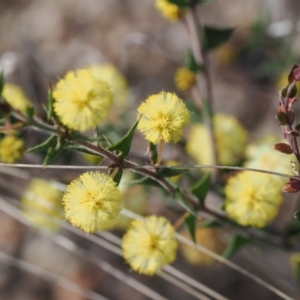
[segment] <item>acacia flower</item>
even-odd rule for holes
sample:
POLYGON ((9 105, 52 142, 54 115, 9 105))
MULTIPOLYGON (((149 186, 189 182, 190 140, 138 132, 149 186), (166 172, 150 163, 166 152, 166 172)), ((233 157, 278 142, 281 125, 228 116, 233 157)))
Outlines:
POLYGON ((125 260, 129 263, 132 269, 142 274, 150 275, 154 275, 155 273, 159 273, 164 265, 172 263, 176 257, 177 243, 174 229, 167 219, 163 217, 151 216, 144 219, 139 219, 132 221, 130 228, 124 236, 122 246, 125 260))
POLYGON ((5 136, 0 142, 0 160, 5 163, 14 163, 22 157, 24 153, 24 144, 23 140, 18 138, 15 136, 5 136))
POLYGON ((13 108, 22 112, 22 113, 26 113, 27 109, 28 108, 32 106, 31 101, 28 99, 23 90, 20 86, 9 83, 5 83, 3 89, 2 96, 13 108))
POLYGON ((113 107, 121 109, 124 109, 128 103, 128 84, 125 77, 119 71, 113 64, 106 63, 104 64, 100 64, 91 66, 90 69, 92 73, 95 78, 100 80, 105 81, 110 85, 112 92, 114 96, 113 103, 113 107))
POLYGON ((277 214, 282 201, 281 188, 273 175, 259 173, 255 174, 251 172, 243 171, 228 180, 225 190, 226 200, 225 205, 225 209, 229 216, 238 223, 245 226, 264 227, 274 219, 277 214))
MULTIPOLYGON (((224 238, 224 230, 220 228, 202 228, 200 227, 196 229, 195 237, 197 243, 206 248, 217 254, 222 255, 226 247, 226 242, 224 238)), ((209 265, 215 262, 214 258, 198 250, 195 246, 191 246, 185 243, 180 243, 180 247, 185 258, 190 264, 209 265)), ((190 238, 190 233, 186 230, 182 231, 183 236, 190 238)))
POLYGON ((34 225, 48 230, 54 232, 58 231, 59 227, 58 221, 63 219, 62 192, 58 189, 56 185, 57 183, 53 181, 48 181, 41 179, 36 178, 32 180, 30 184, 27 188, 23 195, 21 200, 23 211, 34 225))
POLYGON ((63 124, 71 129, 82 131, 89 129, 94 126, 98 125, 108 114, 112 101, 113 96, 108 83, 105 82, 94 77, 90 70, 86 69, 80 69, 78 70, 68 72, 65 77, 58 82, 53 92, 53 97, 55 98, 54 107, 55 112, 63 124))
POLYGON ((196 74, 192 71, 186 68, 181 68, 177 70, 175 74, 175 83, 177 88, 182 91, 186 91, 190 89, 196 82, 196 74))
POLYGON ((167 0, 156 0, 155 5, 156 9, 160 11, 163 16, 167 19, 171 21, 175 21, 182 17, 184 15, 185 11, 185 10, 180 8, 180 7, 175 4, 171 3, 167 0))
MULTIPOLYGON (((274 144, 282 142, 281 140, 274 136, 267 136, 259 141, 255 143, 249 144, 246 149, 246 156, 247 160, 244 164, 244 167, 260 169, 266 170, 270 170, 274 172, 277 172, 290 175, 294 175, 291 165, 290 156, 275 150, 274 148, 274 144)), ((286 178, 278 176, 273 177, 282 187, 286 184, 287 180, 286 178)))
POLYGON ((189 121, 190 117, 190 113, 186 107, 185 103, 173 93, 165 92, 161 92, 147 98, 146 101, 142 103, 138 109, 138 119, 140 118, 138 129, 144 134, 146 139, 152 143, 157 144, 161 141, 168 142, 178 142, 182 136, 183 128, 189 121))
POLYGON ((86 232, 91 233, 97 230, 102 230, 107 229, 113 226, 120 212, 121 206, 121 195, 119 190, 112 178, 105 174, 98 172, 86 172, 73 181, 68 185, 67 190, 63 197, 63 202, 65 209, 66 218, 75 226, 80 228, 86 232))
MULTIPOLYGON (((229 115, 218 113, 213 118, 215 137, 218 156, 220 164, 227 165, 235 165, 243 156, 247 140, 247 133, 245 129, 235 117, 229 115)), ((200 164, 212 164, 213 160, 212 146, 207 128, 202 124, 192 125, 191 131, 188 136, 186 148, 188 154, 200 164)))

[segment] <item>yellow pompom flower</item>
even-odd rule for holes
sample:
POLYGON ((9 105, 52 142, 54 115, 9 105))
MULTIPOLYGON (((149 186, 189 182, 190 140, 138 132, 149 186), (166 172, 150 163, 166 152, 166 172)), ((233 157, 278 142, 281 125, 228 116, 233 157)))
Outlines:
MULTIPOLYGON (((228 115, 219 113, 215 115, 213 119, 215 134, 216 145, 220 164, 225 165, 233 165, 241 159, 243 155, 247 141, 247 133, 245 129, 235 117, 228 115)), ((190 156, 196 160, 198 164, 212 164, 213 160, 212 148, 207 128, 202 124, 197 124, 192 127, 187 140, 186 150, 190 156)))
POLYGON ((98 125, 107 116, 112 103, 113 96, 108 83, 95 78, 89 69, 80 69, 78 70, 68 72, 65 77, 58 82, 53 92, 53 95, 55 99, 54 106, 55 112, 63 124, 71 129, 82 131, 89 129, 94 126, 98 125))
POLYGON ((182 17, 184 15, 185 11, 185 10, 180 8, 180 7, 175 4, 171 3, 167 0, 156 0, 155 5, 156 9, 160 11, 163 16, 167 19, 171 21, 175 21, 182 17))
MULTIPOLYGON (((208 249, 217 254, 222 255, 226 247, 226 244, 224 236, 224 230, 219 228, 202 228, 197 228, 195 236, 197 244, 198 244, 208 249)), ((180 243, 180 247, 185 258, 190 264, 209 265, 215 262, 215 259, 200 251, 195 246, 191 246, 185 243, 180 243)), ((183 236, 190 238, 190 234, 185 230, 182 232, 183 236)))
POLYGON ((190 89, 196 82, 196 74, 192 71, 186 68, 181 68, 177 70, 175 74, 175 83, 177 88, 182 91, 186 91, 190 89))
POLYGON ((125 78, 118 70, 113 64, 105 63, 107 64, 103 64, 95 65, 91 66, 90 69, 92 73, 95 78, 100 80, 105 81, 110 85, 112 92, 114 96, 113 103, 114 108, 123 109, 127 106, 128 102, 128 86, 127 82, 125 78))
POLYGON ((280 204, 282 203, 282 197, 280 187, 277 180, 271 175, 244 171, 229 179, 225 188, 226 201, 225 205, 225 209, 229 216, 238 223, 245 226, 251 226, 260 228, 264 227, 274 219, 278 212, 280 204))
POLYGON ((125 260, 129 263, 132 269, 142 274, 153 275, 160 272, 163 266, 171 263, 175 260, 177 247, 176 233, 174 229, 167 219, 163 217, 151 216, 144 219, 139 219, 132 221, 130 228, 124 236, 122 246, 125 260))
POLYGON ((24 152, 24 140, 20 139, 15 136, 5 136, 0 142, 0 161, 4 162, 5 163, 14 163, 20 159, 23 156, 24 152))
MULTIPOLYGON (((269 136, 256 143, 249 144, 246 149, 246 154, 247 160, 244 164, 245 167, 259 169, 268 170, 281 173, 290 175, 294 175, 291 165, 291 157, 288 155, 275 150, 274 147, 275 144, 281 142, 279 139, 273 136, 269 136)), ((273 176, 274 180, 276 180, 281 187, 288 182, 286 178, 278 176, 273 176)))
POLYGON ((105 174, 98 172, 86 172, 73 181, 68 185, 67 190, 63 197, 63 203, 64 205, 66 218, 75 226, 80 228, 88 233, 92 233, 98 230, 102 230, 110 228, 113 226, 120 212, 121 206, 121 195, 119 190, 112 178, 105 174))
POLYGON ((62 203, 62 197, 63 193, 58 189, 55 182, 36 178, 32 180, 30 184, 24 193, 21 200, 23 211, 32 223, 34 225, 37 227, 49 230, 49 231, 54 232, 58 231, 60 226, 58 221, 62 221, 64 218, 62 203))
POLYGON ((190 113, 186 107, 185 103, 173 93, 165 92, 161 92, 147 98, 146 101, 142 103, 138 109, 138 119, 140 118, 138 129, 144 134, 146 139, 152 143, 157 144, 161 141, 168 142, 177 142, 182 138, 183 128, 189 121, 190 117, 190 113))
POLYGON ((14 109, 18 110, 23 113, 26 113, 27 108, 31 107, 32 106, 31 102, 27 97, 21 87, 10 83, 5 83, 3 89, 2 96, 14 109))

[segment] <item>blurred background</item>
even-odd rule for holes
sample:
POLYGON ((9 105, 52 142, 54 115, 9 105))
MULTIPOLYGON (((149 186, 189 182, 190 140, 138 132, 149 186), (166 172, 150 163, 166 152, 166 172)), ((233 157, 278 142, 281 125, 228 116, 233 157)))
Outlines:
MULTIPOLYGON (((183 23, 166 21, 154 7, 154 1, 120 0, 103 1, 99 0, 0 0, 0 70, 4 70, 6 81, 22 86, 27 96, 37 105, 39 114, 43 115, 42 103, 46 103, 49 83, 55 84, 67 71, 96 64, 111 63, 123 74, 128 83, 128 102, 125 114, 117 111, 105 128, 108 132, 117 126, 120 134, 130 127, 138 106, 148 96, 162 90, 176 92, 183 98, 188 97, 176 89, 174 82, 174 72, 184 64, 184 56, 189 43, 183 23)), ((31 223, 19 212, 33 178, 43 179, 59 190, 64 190, 60 183, 68 183, 80 174, 82 170, 19 170, 0 167, 0 293, 0 300, 127 299, 219 299, 213 296, 202 298, 198 295, 192 295, 179 285, 159 276, 151 277, 141 276, 131 271, 122 258, 103 246, 103 242, 122 235, 122 230, 129 220, 121 220, 118 228, 112 231, 113 235, 98 235, 97 243, 89 236, 64 225, 62 229, 51 221, 42 223, 31 223), (156 291, 156 296, 145 295, 134 281, 127 283, 129 277, 156 291)), ((296 0, 243 0, 216 0, 211 3, 201 6, 198 12, 200 23, 225 27, 235 27, 234 32, 229 42, 210 54, 215 111, 235 115, 248 131, 252 140, 271 134, 280 135, 280 129, 275 119, 278 102, 278 90, 287 84, 287 75, 292 65, 300 60, 300 2, 296 0)), ((184 251, 179 251, 174 267, 229 299, 282 299, 260 284, 220 263, 187 261, 184 251)), ((299 298, 299 288, 290 263, 290 254, 274 248, 257 246, 244 248, 233 258, 233 262, 279 289, 293 299, 299 298)), ((138 186, 129 189, 125 186, 123 191, 129 210, 132 206, 141 214, 164 214, 176 220, 176 214, 168 209, 168 203, 162 200, 165 195, 154 189, 154 193, 145 192, 138 186)), ((274 225, 274 231, 280 231, 282 225, 292 222, 294 210, 299 207, 298 196, 289 197, 274 225)), ((85 157, 71 152, 56 163, 87 165, 85 157)), ((28 147, 42 141, 44 136, 33 131, 23 132, 28 147)), ((147 145, 138 134, 133 145, 133 155, 145 153, 147 145)), ((203 236, 203 240, 226 239, 227 232, 216 233, 207 231, 203 236)), ((42 162, 42 155, 28 154, 21 162, 35 164, 42 162)), ((170 157, 177 157, 177 151, 170 148, 170 157)), ((45 189, 50 194, 51 187, 45 185, 45 189)))

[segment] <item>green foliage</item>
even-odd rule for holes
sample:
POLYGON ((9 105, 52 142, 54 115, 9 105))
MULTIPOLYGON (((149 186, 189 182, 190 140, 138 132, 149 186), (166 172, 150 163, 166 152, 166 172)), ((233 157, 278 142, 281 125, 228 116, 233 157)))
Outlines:
POLYGON ((27 106, 26 113, 29 121, 32 120, 35 114, 35 108, 33 106, 29 106, 28 108, 27 106))
MULTIPOLYGON (((113 178, 114 182, 116 182, 117 186, 118 186, 122 178, 123 170, 122 168, 118 168, 116 173, 113 178)), ((113 169, 109 171, 109 173, 110 175, 115 172, 116 169, 113 169)))
MULTIPOLYGON (((297 93, 297 89, 296 85, 294 85, 291 90, 290 93, 289 97, 291 98, 296 97, 297 93)), ((282 97, 286 97, 289 86, 288 84, 281 92, 282 97)))
POLYGON ((285 235, 289 237, 294 236, 300 234, 300 223, 296 221, 294 221, 288 225, 285 229, 285 235))
POLYGON ((294 217, 299 223, 300 221, 300 210, 299 210, 294 213, 294 217))
POLYGON ((66 141, 65 141, 61 138, 55 135, 53 141, 47 150, 47 152, 45 158, 43 162, 44 167, 48 165, 55 159, 60 155, 61 155, 63 151, 66 144, 66 141))
POLYGON ((203 205, 208 191, 209 191, 211 179, 210 173, 207 173, 202 176, 202 177, 195 185, 191 187, 191 191, 198 199, 201 205, 203 205))
POLYGON ((88 149, 78 146, 71 145, 67 145, 66 148, 67 149, 74 151, 88 154, 96 156, 103 158, 103 156, 88 149))
POLYGON ((4 82, 5 83, 3 71, 1 71, 0 74, 0 98, 2 95, 3 90, 4 86, 4 82))
POLYGON ((178 6, 182 8, 187 8, 189 6, 189 2, 185 0, 166 0, 169 2, 178 6))
POLYGON ((151 155, 150 158, 153 165, 156 164, 158 157, 157 149, 155 144, 150 142, 149 145, 150 143, 149 147, 151 155))
POLYGON ((175 166, 171 166, 173 167, 161 168, 157 170, 157 174, 161 177, 172 177, 185 173, 189 171, 189 168, 179 167, 175 166))
POLYGON ((225 250, 222 256, 228 259, 229 259, 233 256, 243 247, 250 242, 249 238, 246 237, 236 233, 236 234, 233 235, 229 244, 225 250))
POLYGON ((197 226, 200 228, 217 228, 222 227, 222 223, 219 221, 215 219, 209 219, 209 220, 202 222, 197 226))
POLYGON ((185 60, 185 67, 190 70, 196 73, 196 72, 201 71, 203 70, 203 66, 197 63, 192 51, 190 50, 192 49, 188 49, 186 53, 185 60))
POLYGON ((161 185, 156 181, 149 177, 143 176, 145 177, 139 178, 141 179, 134 180, 130 182, 130 185, 138 185, 153 186, 161 188, 161 185))
POLYGON ((204 46, 207 51, 213 50, 214 49, 220 46, 229 40, 229 39, 232 34, 234 29, 232 28, 217 28, 209 26, 204 26, 202 31, 201 34, 201 39, 204 46))
POLYGON ((277 118, 279 121, 280 125, 286 125, 287 123, 287 116, 284 112, 280 112, 277 114, 277 118))
POLYGON ((113 150, 117 150, 121 152, 122 153, 118 156, 121 158, 126 158, 130 150, 132 141, 136 127, 137 127, 139 121, 136 121, 136 122, 130 129, 121 139, 120 141, 119 141, 115 144, 112 145, 107 149, 113 151, 113 150))
POLYGON ((176 196, 177 195, 178 195, 177 200, 178 198, 179 203, 191 214, 194 216, 197 216, 197 212, 196 211, 192 205, 188 203, 183 194, 182 190, 179 188, 177 188, 176 196))
POLYGON ((196 231, 196 225, 197 219, 195 215, 191 214, 190 214, 185 218, 184 222, 186 226, 187 230, 188 230, 194 242, 196 242, 196 235, 195 237, 196 231))
POLYGON ((32 153, 40 151, 42 151, 46 150, 56 144, 57 138, 57 136, 55 135, 51 135, 47 140, 42 143, 31 148, 27 149, 25 153, 32 153))

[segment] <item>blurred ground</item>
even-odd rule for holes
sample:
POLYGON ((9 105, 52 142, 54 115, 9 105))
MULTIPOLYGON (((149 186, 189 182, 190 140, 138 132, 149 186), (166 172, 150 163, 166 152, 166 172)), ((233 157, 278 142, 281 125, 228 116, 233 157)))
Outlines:
MULTIPOLYGON (((153 1, 121 0, 50 0, 1 0, 0 5, 0 68, 5 66, 7 80, 21 85, 35 103, 45 102, 49 81, 54 83, 69 70, 99 62, 108 61, 114 63, 125 75, 131 87, 132 107, 136 106, 150 94, 163 90, 176 91, 173 81, 173 75, 176 69, 181 66, 188 41, 183 26, 179 23, 171 23, 163 19, 153 6, 153 1)), ((142 294, 127 286, 124 282, 117 280, 95 264, 95 260, 84 254, 80 256, 58 246, 51 237, 23 225, 6 214, 0 213, 0 250, 73 281, 78 285, 95 291, 110 299, 148 299, 142 294)), ((212 74, 214 90, 215 110, 236 115, 255 138, 270 132, 280 134, 275 118, 278 93, 274 76, 260 81, 253 73, 254 63, 228 64, 221 60, 216 53, 211 55, 212 74)), ((299 35, 296 29, 300 10, 300 3, 296 0, 287 2, 278 0, 269 1, 249 0, 216 0, 202 8, 199 14, 202 23, 236 28, 232 41, 247 41, 249 27, 262 11, 268 11, 271 23, 288 19, 293 29, 290 34, 290 47, 296 52, 300 50, 299 35)), ((188 266, 179 253, 179 260, 174 264, 181 270, 230 299, 280 299, 253 281, 220 264, 210 267, 188 266)), ((0 300, 40 300, 87 299, 39 276, 34 276, 16 268, 0 264, 0 300)), ((234 258, 234 262, 266 280, 294 298, 297 294, 298 288, 292 277, 287 254, 278 250, 254 248, 242 251, 234 258)), ((169 299, 195 299, 159 277, 148 278, 129 272, 129 268, 121 258, 81 237, 63 231, 65 236, 94 256, 113 265, 124 273, 140 280, 169 299)), ((28 179, 17 179, 6 174, 1 176, 0 195, 17 197, 28 183, 28 179)), ((24 175, 48 178, 54 177, 66 182, 74 178, 78 172, 37 171, 29 171, 24 175)), ((292 212, 298 201, 293 198, 283 211, 280 222, 286 222, 291 219, 292 212)), ((153 196, 154 210, 161 212, 157 197, 153 196)), ((40 162, 40 158, 28 155, 27 162, 40 162)), ((31 133, 27 135, 33 143, 37 137, 31 133)))

